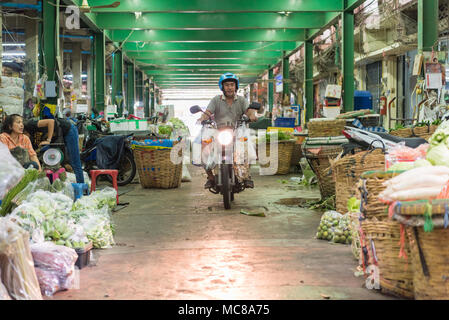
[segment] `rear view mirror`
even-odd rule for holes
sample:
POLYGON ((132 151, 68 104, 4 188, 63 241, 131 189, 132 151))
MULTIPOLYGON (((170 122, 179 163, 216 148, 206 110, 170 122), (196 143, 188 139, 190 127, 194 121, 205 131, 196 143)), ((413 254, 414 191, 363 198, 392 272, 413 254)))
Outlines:
POLYGON ((260 110, 261 106, 261 104, 257 102, 253 102, 249 105, 249 109, 260 110))
POLYGON ((200 112, 202 112, 201 108, 197 105, 190 107, 190 112, 193 114, 200 112))

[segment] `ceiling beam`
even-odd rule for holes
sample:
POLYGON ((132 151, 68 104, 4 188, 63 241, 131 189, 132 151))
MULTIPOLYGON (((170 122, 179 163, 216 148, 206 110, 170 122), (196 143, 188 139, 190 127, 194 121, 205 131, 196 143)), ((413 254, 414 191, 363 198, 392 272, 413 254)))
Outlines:
POLYGON ((231 66, 236 65, 263 65, 263 66, 275 64, 280 60, 277 58, 260 58, 256 59, 252 58, 226 59, 203 59, 198 59, 137 59, 135 60, 143 64, 160 65, 179 65, 192 66, 199 65, 197 66, 214 65, 227 65, 231 66))
POLYGON ((162 70, 168 73, 174 71, 190 71, 202 73, 199 71, 215 71, 222 72, 227 71, 231 72, 240 70, 255 71, 265 70, 269 67, 254 65, 249 66, 249 65, 227 66, 209 66, 211 67, 205 66, 168 66, 164 67, 146 66, 141 65, 140 68, 142 70, 162 70))
POLYGON ((364 3, 367 0, 346 0, 345 9, 346 10, 353 10, 355 9, 364 3))
MULTIPOLYGON (((115 8, 92 9, 92 12, 133 12, 137 11, 144 12, 236 12, 277 12, 286 11, 290 12, 311 11, 325 12, 328 11, 343 11, 344 7, 343 0, 272 0, 229 0, 225 1, 193 0, 184 1, 176 0, 163 0, 159 1, 139 0, 128 1, 121 1, 121 5, 115 8)), ((111 4, 112 0, 89 0, 90 6, 107 5, 111 4)), ((83 0, 72 0, 80 5, 83 0)))
MULTIPOLYGON (((158 69, 160 70, 144 70, 145 73, 150 76, 163 75, 183 75, 187 76, 198 75, 213 75, 219 77, 224 73, 223 70, 208 71, 188 70, 162 70, 158 69)), ((239 77, 243 76, 244 75, 248 76, 251 75, 256 75, 260 74, 260 71, 256 70, 234 70, 234 73, 239 77)))
POLYGON ((127 42, 123 45, 123 49, 128 52, 133 51, 145 52, 148 51, 152 52, 155 51, 161 52, 170 51, 194 51, 192 52, 205 51, 209 52, 216 51, 221 51, 236 50, 245 51, 249 50, 268 51, 290 51, 295 49, 302 44, 299 42, 265 42, 262 41, 258 42, 210 42, 206 43, 202 42, 155 42, 147 43, 127 42))
POLYGON ((203 41, 209 42, 218 41, 254 42, 263 41, 305 41, 305 29, 287 29, 283 30, 271 29, 244 29, 242 30, 111 30, 111 41, 121 42, 125 41, 134 42, 146 42, 150 41, 167 42, 180 42, 203 41))
POLYGON ((267 59, 278 58, 278 59, 282 57, 282 51, 261 51, 251 50, 253 51, 231 52, 162 52, 147 52, 125 51, 125 54, 130 58, 139 60, 148 59, 160 60, 173 59, 223 59, 236 60, 244 58, 257 59, 267 59))
POLYGON ((96 14, 96 22, 98 26, 103 29, 150 29, 157 30, 164 29, 168 30, 203 29, 257 29, 272 28, 281 29, 285 28, 300 29, 307 29, 320 28, 325 22, 325 12, 298 12, 292 13, 287 16, 276 13, 169 13, 144 13, 141 17, 137 19, 134 13, 106 13, 96 14))

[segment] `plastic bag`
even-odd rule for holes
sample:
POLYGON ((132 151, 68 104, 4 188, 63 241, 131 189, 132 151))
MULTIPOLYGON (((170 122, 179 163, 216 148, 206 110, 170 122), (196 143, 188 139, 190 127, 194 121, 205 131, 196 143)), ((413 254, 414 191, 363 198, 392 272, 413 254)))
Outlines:
POLYGON ((0 218, 0 260, 1 280, 7 289, 9 294, 13 299, 20 300, 41 300, 42 296, 40 290, 29 245, 29 234, 24 230, 7 218, 0 218))
POLYGON ((2 159, 0 162, 0 199, 3 199, 7 192, 20 182, 25 173, 25 170, 15 158, 11 154, 7 146, 0 142, 0 154, 2 155, 2 159))
POLYGON ((60 290, 70 289, 73 285, 73 276, 75 272, 75 264, 78 256, 75 250, 67 247, 55 244, 51 242, 44 242, 31 245, 31 250, 37 275, 42 293, 49 296, 60 290))
POLYGON ((74 266, 78 256, 75 250, 61 245, 57 245, 52 242, 47 242, 31 244, 31 251, 35 267, 36 266, 44 269, 51 270, 57 272, 62 275, 65 275, 71 272, 74 266))
MULTIPOLYGON (((12 300, 8 293, 7 289, 6 288, 3 284, 0 278, 0 301, 5 300, 12 300)), ((0 276, 1 274, 1 269, 0 271, 0 276)))
POLYGON ((319 227, 318 228, 316 236, 317 239, 325 240, 329 241, 333 240, 335 230, 338 226, 340 222, 340 220, 342 216, 341 214, 335 211, 326 211, 321 218, 319 227))
POLYGON ((339 222, 334 231, 332 242, 337 243, 347 244, 351 244, 352 242, 352 226, 351 220, 348 214, 346 214, 341 217, 339 222))
POLYGON ((192 180, 191 176, 186 164, 183 164, 182 169, 182 182, 191 182, 192 180))
POLYGON ((37 191, 37 190, 48 191, 50 190, 50 182, 47 176, 36 180, 27 185, 26 187, 13 198, 12 202, 18 206, 20 206, 27 198, 30 195, 37 191))

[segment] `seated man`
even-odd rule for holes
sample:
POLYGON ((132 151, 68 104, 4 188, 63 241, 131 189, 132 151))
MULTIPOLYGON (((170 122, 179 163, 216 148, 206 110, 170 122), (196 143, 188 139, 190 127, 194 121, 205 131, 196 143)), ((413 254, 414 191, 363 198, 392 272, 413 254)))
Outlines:
POLYGON ((33 148, 30 139, 23 133, 24 127, 23 120, 22 116, 17 114, 13 114, 6 117, 3 123, 2 128, 2 132, 0 135, 0 141, 7 146, 11 153, 25 169, 31 166, 41 171, 41 166, 36 153, 33 148))

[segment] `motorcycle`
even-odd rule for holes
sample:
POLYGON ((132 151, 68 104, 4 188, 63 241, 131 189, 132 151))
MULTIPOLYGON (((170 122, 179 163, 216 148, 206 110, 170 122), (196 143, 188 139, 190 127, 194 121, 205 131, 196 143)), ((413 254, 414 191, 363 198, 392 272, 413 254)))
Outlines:
MULTIPOLYGON (((241 126, 248 126, 249 118, 245 114, 234 126, 228 125, 219 129, 216 122, 209 117, 209 119, 202 122, 203 126, 216 130, 218 130, 218 134, 213 137, 211 143, 215 143, 215 147, 219 148, 217 154, 219 156, 213 168, 216 173, 215 178, 215 186, 209 189, 210 192, 214 194, 221 194, 223 197, 223 201, 225 209, 231 209, 231 203, 234 199, 234 194, 243 192, 245 189, 243 182, 238 179, 235 173, 234 166, 234 151, 236 147, 236 130, 241 126)), ((199 106, 193 106, 189 109, 192 114, 203 112, 199 106)), ((249 109, 259 110, 261 106, 259 103, 254 102, 250 105, 249 109)))
MULTIPOLYGON (((83 144, 83 148, 80 157, 83 170, 89 174, 90 170, 99 169, 96 162, 97 158, 97 146, 109 136, 109 134, 102 134, 96 131, 87 131, 83 144)), ((117 183, 120 187, 126 185, 132 182, 136 174, 136 165, 130 145, 133 138, 133 134, 129 134, 131 135, 125 136, 124 147, 119 161, 117 183)), ((105 176, 112 183, 112 178, 108 175, 105 176)))

